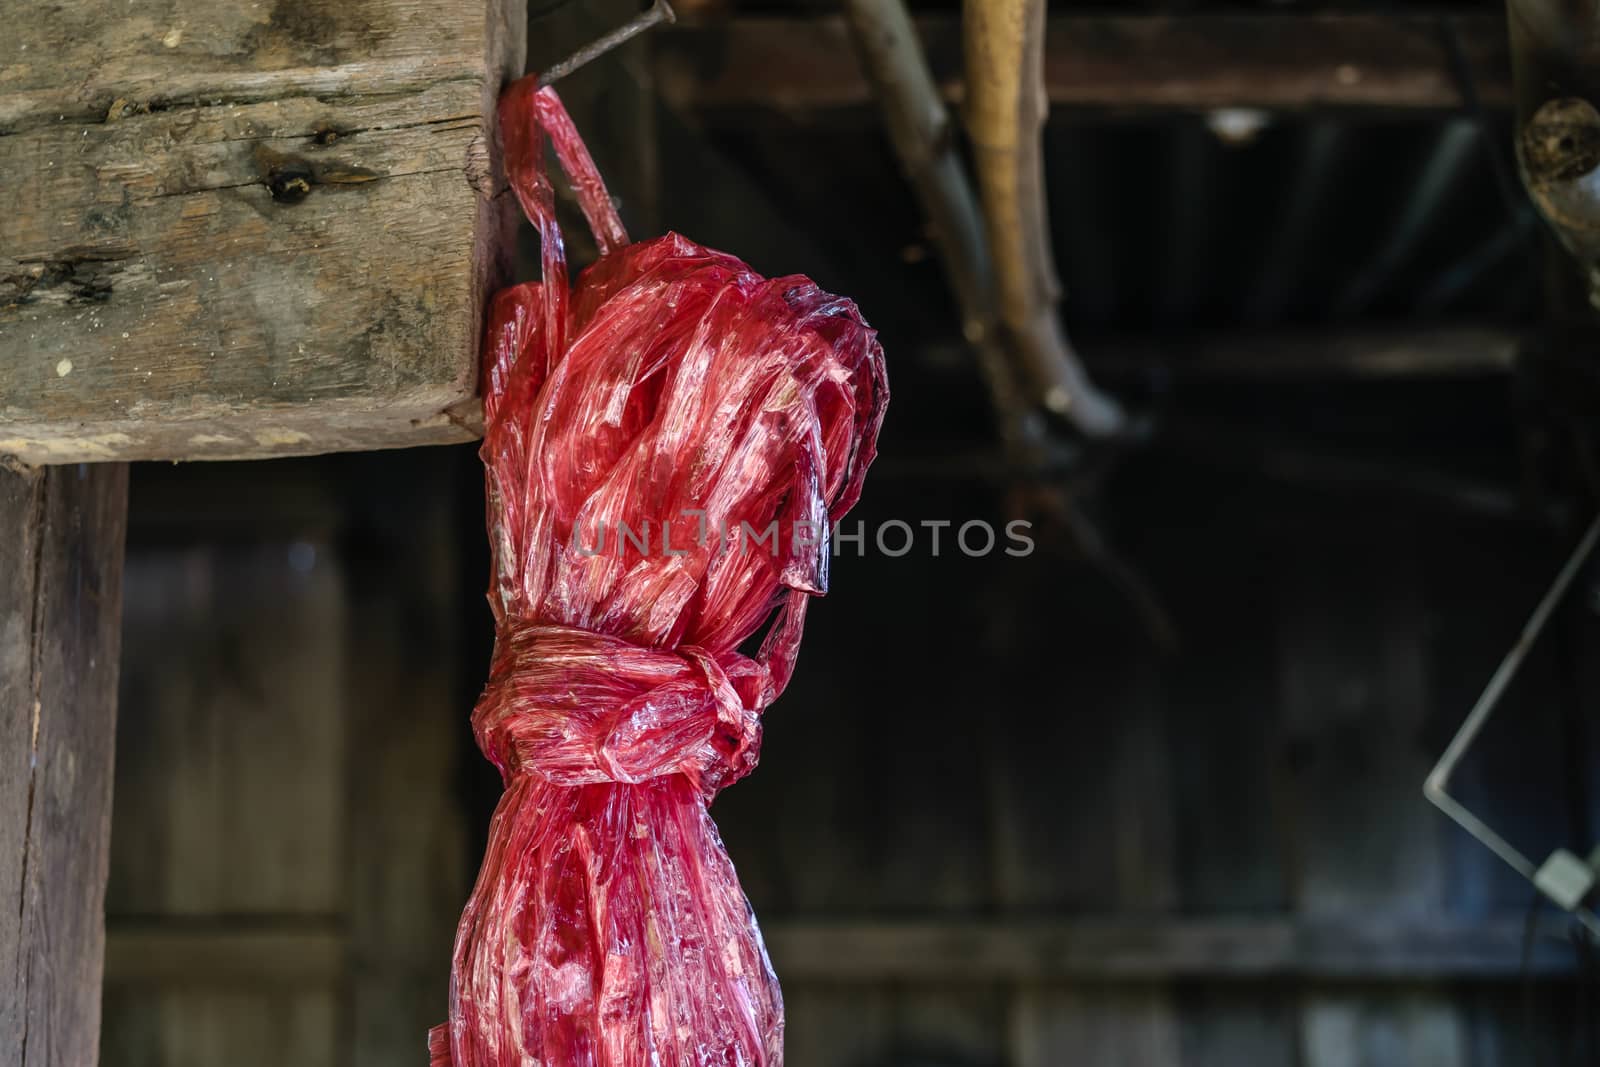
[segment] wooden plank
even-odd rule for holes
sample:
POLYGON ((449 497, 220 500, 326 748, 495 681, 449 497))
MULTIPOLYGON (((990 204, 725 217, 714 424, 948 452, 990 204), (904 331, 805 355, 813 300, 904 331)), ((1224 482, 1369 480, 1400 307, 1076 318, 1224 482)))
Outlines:
POLYGON ((343 572, 328 542, 273 540, 255 544, 138 548, 129 556, 119 793, 127 802, 117 812, 112 874, 113 915, 330 915, 341 909, 344 827, 343 572))
POLYGON ((5 1063, 19 1067, 94 1064, 100 1028, 100 995, 104 945, 104 900, 108 867, 127 478, 124 464, 18 473, 0 468, 0 883, 6 895, 0 903, 0 1047, 8 1050, 5 1063))
POLYGON ((1306 536, 1290 539, 1293 550, 1280 557, 1279 616, 1284 717, 1280 735, 1292 782, 1295 900, 1302 912, 1318 917, 1370 915, 1378 908, 1392 915, 1423 916, 1437 912, 1445 896, 1442 826, 1420 798, 1420 783, 1434 760, 1420 736, 1428 712, 1419 581, 1412 558, 1414 533, 1388 524, 1359 538, 1317 536, 1308 518, 1306 536))
MULTIPOLYGON (((886 755, 906 741, 893 724, 859 712, 881 700, 914 700, 888 672, 861 672, 863 637, 851 620, 869 618, 871 605, 891 602, 907 604, 908 631, 891 639, 912 648, 916 636, 929 637, 933 591, 924 582, 916 586, 909 568, 868 568, 844 557, 835 561, 835 587, 812 620, 792 684, 765 717, 761 767, 718 798, 711 810, 763 929, 787 916, 845 915, 857 918, 884 914, 888 901, 901 896, 906 866, 918 858, 890 844, 890 835, 920 838, 924 864, 947 868, 928 888, 928 908, 943 906, 981 871, 959 860, 942 862, 943 844, 929 847, 927 835, 940 833, 940 818, 958 803, 970 814, 971 802, 945 788, 937 813, 903 828, 891 822, 895 808, 884 783, 886 755)), ((966 857, 967 826, 956 823, 952 848, 966 857)))
MULTIPOLYGON (((784 939, 795 916, 839 916, 848 929, 869 929, 889 915, 969 916, 988 907, 992 877, 987 848, 987 818, 978 788, 951 788, 975 777, 973 758, 987 725, 970 711, 984 699, 983 663, 963 655, 962 636, 940 622, 952 604, 968 603, 982 586, 975 568, 951 562, 944 583, 927 583, 915 567, 880 567, 847 551, 836 560, 832 593, 816 605, 794 682, 767 717, 761 769, 717 800, 713 810, 766 936, 784 939), (867 654, 891 663, 936 658, 948 664, 944 671, 860 671, 867 654), (874 626, 875 604, 899 604, 904 624, 887 633, 874 626), (909 731, 902 716, 863 713, 862 708, 919 708, 920 723, 909 731)), ((972 988, 960 977, 936 986, 899 987, 892 976, 868 976, 841 988, 840 977, 799 958, 795 969, 774 957, 788 1012, 786 1061, 798 1067, 846 1067, 898 1063, 997 1063, 1004 1046, 1005 990, 972 988)), ((893 486, 866 506, 883 515, 952 513, 941 495, 955 490, 943 487, 893 486)), ((945 530, 942 548, 954 556, 954 530, 945 530)), ((789 942, 807 952, 805 933, 789 942)))
POLYGON ((105 1047, 106 1065, 227 1063, 239 1067, 344 1065, 334 1007, 342 1002, 345 949, 340 920, 345 888, 345 578, 325 510, 308 500, 303 531, 265 523, 251 536, 238 520, 248 512, 235 470, 233 495, 210 491, 214 525, 161 531, 154 543, 135 542, 129 556, 122 725, 117 786, 125 801, 116 814, 110 902, 113 923, 135 921, 112 954, 120 1000, 105 1047))
POLYGON ((102 1050, 102 1062, 127 1067, 216 1067, 220 1064, 264 1064, 303 1067, 344 1067, 343 1062, 332 1058, 333 1036, 337 1028, 336 1002, 315 986, 303 992, 290 987, 167 991, 159 987, 117 984, 105 989, 107 1039, 102 1050), (163 1041, 163 1033, 174 1033, 172 1041, 163 1041))
POLYGON ((1283 832, 1274 798, 1273 754, 1278 672, 1273 617, 1260 606, 1270 601, 1275 568, 1258 546, 1271 540, 1274 531, 1243 498, 1227 509, 1216 509, 1217 480, 1201 479, 1183 487, 1173 486, 1127 523, 1148 531, 1125 551, 1151 560, 1150 581, 1170 606, 1179 644, 1163 665, 1172 751, 1171 767, 1182 909, 1189 915, 1278 918, 1286 905, 1283 832), (1159 515, 1187 514, 1180 552, 1172 550, 1171 535, 1159 515))
POLYGON ((1160 681, 1153 650, 1119 594, 1092 569, 1035 557, 1026 567, 1001 555, 979 560, 990 596, 984 606, 985 676, 1006 680, 1007 704, 1026 709, 1027 723, 982 732, 994 873, 1001 910, 1014 913, 1163 914, 1175 906, 1177 889, 1167 747, 1160 681), (1069 616, 1059 611, 1062 602, 1078 606, 1069 616), (1052 626, 1029 626, 1033 619, 1050 619, 1052 626))
POLYGON ((483 300, 499 282, 510 247, 512 197, 498 197, 491 118, 498 89, 521 62, 523 10, 509 0, 361 0, 281 0, 252 7, 179 0, 156 15, 106 18, 99 4, 6 12, 9 33, 0 49, 0 353, 0 452, 43 464, 99 459, 252 457, 463 440, 473 433, 456 408, 473 396, 483 300))
POLYGON ((461 672, 457 528, 478 520, 460 518, 458 476, 482 479, 471 453, 442 449, 276 462, 243 470, 223 464, 139 467, 133 543, 122 761, 108 977, 107 1067, 166 1067, 171 1063, 386 1065, 414 1059, 427 1029, 443 1017, 452 939, 469 876, 457 777, 469 706, 482 677, 461 672), (293 1016, 310 1029, 296 1035, 256 1039, 293 1016))
POLYGON ((159 991, 108 983, 103 990, 103 1031, 101 1064, 125 1067, 167 1067, 160 1055, 160 996, 159 991))
MULTIPOLYGON (((1273 616, 1261 606, 1270 602, 1276 569, 1259 545, 1270 542, 1274 532, 1247 497, 1213 479, 1198 479, 1151 496, 1149 509, 1124 520, 1147 533, 1124 549, 1136 558, 1151 559, 1150 580, 1170 605, 1180 642, 1165 666, 1182 909, 1191 917, 1254 918, 1266 930, 1282 922, 1287 898, 1283 836, 1273 764, 1278 665, 1273 616), (1161 515, 1188 514, 1181 551, 1174 552, 1161 515), (1219 494, 1230 494, 1231 506, 1222 510, 1213 505, 1219 494)), ((1183 1067, 1294 1063, 1299 1006, 1281 982, 1227 983, 1208 978, 1180 986, 1175 995, 1183 1067)), ((1338 935, 1328 939, 1289 926, 1289 970, 1319 971, 1321 962, 1304 945, 1342 943, 1338 935)), ((1356 942, 1413 946, 1416 941, 1379 934, 1356 942)), ((1200 960, 1232 962, 1238 957, 1221 954, 1200 960)))
POLYGON ((342 555, 347 600, 346 651, 342 658, 344 730, 349 742, 342 772, 347 809, 343 905, 351 955, 345 1029, 351 1047, 344 1067, 389 1067, 415 1060, 429 1028, 444 1020, 455 929, 471 883, 463 805, 458 792, 467 722, 478 679, 462 672, 465 611, 487 613, 475 596, 461 589, 456 473, 482 481, 476 464, 452 451, 412 452, 403 468, 383 456, 347 456, 340 465, 345 505, 352 517, 349 540, 362 548, 342 555))
POLYGON ((887 991, 879 989, 850 989, 833 986, 795 983, 785 989, 786 1028, 785 1033, 785 1062, 798 1067, 848 1067, 885 1062, 884 1055, 893 1032, 892 999, 887 991))
POLYGON ((1045 988, 1018 995, 1012 1021, 1014 1060, 1018 1067, 1058 1067, 1067 1063, 1077 1067, 1125 1067, 1131 1063, 1147 1067, 1179 1067, 1181 1050, 1167 997, 1146 992, 1093 988, 1045 988))
MULTIPOLYGON (((1006 704, 1023 718, 985 731, 982 739, 996 890, 1001 910, 1016 913, 1116 913, 1134 930, 1156 921, 1176 906, 1178 882, 1164 700, 1152 646, 1117 593, 1091 569, 1042 559, 1020 568, 1013 559, 985 558, 990 596, 981 633, 982 663, 991 678, 1006 679, 1006 704), (1077 606, 1071 615, 1058 611, 1063 602, 1077 606)), ((1178 1018, 1168 983, 1159 975, 1140 987, 1109 989, 1033 982, 1018 989, 1011 1002, 1008 1059, 1023 1067, 1071 1063, 1085 1067, 1117 1067, 1126 1063, 1178 1067, 1178 1018)))
POLYGON ((888 1064, 989 1065, 1005 1063, 1010 990, 999 984, 977 987, 954 982, 947 984, 901 984, 892 989, 891 1034, 888 1040, 888 1054, 880 1061, 888 1064))
POLYGON ((1456 1067, 1469 1062, 1463 1020, 1451 1003, 1437 991, 1387 992, 1379 996, 1366 991, 1322 992, 1306 999, 1302 1016, 1301 1062, 1314 1067, 1456 1067))
MULTIPOLYGON (((1096 375, 1110 379, 1146 378, 1155 371, 1187 382, 1458 379, 1507 374, 1512 370, 1524 339, 1515 331, 1493 326, 1467 325, 1381 326, 1318 330, 1192 331, 1181 335, 1087 334, 1077 342, 1084 362, 1096 375)), ((971 359, 968 349, 957 345, 929 344, 916 355, 939 368, 965 366, 971 359)))
MULTIPOLYGON (((1046 89, 1053 106, 1116 110, 1246 108, 1286 111, 1325 107, 1396 110, 1452 110, 1464 104, 1441 29, 1448 24, 1458 37, 1481 99, 1493 108, 1509 107, 1512 93, 1504 16, 1499 15, 1316 14, 1055 15, 1050 18, 1046 48, 1046 89)), ((842 19, 746 17, 674 27, 655 36, 658 79, 664 96, 675 106, 711 115, 756 110, 805 118, 827 111, 868 106, 872 96, 842 19)), ((916 22, 935 76, 952 100, 958 99, 961 64, 959 19, 951 15, 922 15, 916 22)))
MULTIPOLYGON (((859 880, 870 870, 870 889, 851 910, 878 916, 972 915, 989 907, 994 895, 990 818, 974 776, 981 774, 979 759, 994 725, 972 711, 992 699, 992 680, 982 660, 965 655, 970 636, 949 625, 950 611, 976 610, 984 594, 984 563, 960 556, 953 527, 943 531, 938 559, 928 562, 944 567, 942 582, 929 582, 921 566, 885 567, 882 559, 862 561, 836 584, 842 603, 806 635, 818 648, 803 699, 813 707, 830 702, 835 755, 811 754, 812 765, 860 766, 862 799, 835 811, 861 829, 865 863, 846 875, 859 880), (833 624, 841 609, 870 620, 882 604, 896 604, 903 620, 891 648, 866 634, 833 624), (938 661, 946 666, 940 670, 861 670, 866 656, 894 662, 938 661), (919 709, 923 719, 914 730, 890 714, 863 715, 858 709, 897 706, 919 709), (844 756, 841 743, 859 746, 859 756, 844 756), (971 788, 951 788, 954 782, 972 782, 971 788), (851 693, 848 704, 836 696, 851 693)), ((882 514, 934 516, 958 514, 950 487, 901 487, 877 494, 871 506, 882 514)), ((931 539, 918 553, 933 551, 931 539)))
MULTIPOLYGON (((1282 664, 1282 769, 1292 821, 1292 895, 1297 909, 1308 918, 1403 922, 1439 915, 1447 899, 1445 838, 1439 820, 1420 797, 1420 784, 1435 758, 1424 733, 1429 710, 1417 552, 1424 541, 1417 530, 1394 520, 1369 524, 1357 535, 1329 536, 1320 512, 1284 540, 1278 610, 1282 664)), ((1353 989, 1306 994, 1301 1007, 1301 1063, 1308 1067, 1455 1067, 1467 1061, 1463 1017, 1443 990, 1416 990, 1400 996, 1353 989)))
POLYGON ((1241 1064, 1293 1064, 1296 1058, 1297 1010, 1292 991, 1271 985, 1243 987, 1212 982, 1185 987, 1177 995, 1180 1018, 1181 1063, 1186 1067, 1236 1067, 1241 1064))
POLYGON ((1485 987, 1470 989, 1465 998, 1472 1067, 1520 1067, 1528 1065, 1583 1063, 1589 1049, 1593 1050, 1592 997, 1574 989, 1559 990, 1552 995, 1539 988, 1523 985, 1519 987, 1485 987))
POLYGON ((101 1054, 105 1062, 130 1067, 216 1067, 220 1064, 264 1064, 303 1067, 345 1067, 330 1055, 339 1025, 335 1001, 322 990, 265 989, 164 990, 154 986, 116 984, 106 988, 107 1043, 101 1054), (163 1033, 174 1033, 170 1041, 163 1041, 163 1033))
POLYGON ((106 986, 125 986, 137 989, 188 990, 255 989, 266 987, 334 989, 348 975, 348 934, 339 922, 315 917, 307 919, 266 919, 245 925, 236 920, 181 922, 170 920, 114 920, 108 927, 105 972, 106 986))
MULTIPOLYGON (((1001 983, 1076 982, 1114 984, 1200 979, 1252 982, 1275 981, 1406 983, 1445 979, 1497 981, 1521 977, 1521 919, 1372 923, 1275 919, 1140 919, 1089 917, 1071 920, 1003 921, 783 920, 764 923, 763 934, 777 969, 798 986, 827 982, 910 983, 923 987, 1001 983)), ((190 979, 225 985, 330 980, 342 973, 349 932, 335 920, 313 917, 253 921, 113 921, 109 935, 107 981, 119 984, 190 979)), ((1567 928, 1553 919, 1542 924, 1526 975, 1541 980, 1570 977, 1575 967, 1573 951, 1561 939, 1567 928)))
POLYGON ((215 1067, 219 1064, 312 1067, 344 1067, 332 1051, 337 1027, 338 1000, 319 990, 302 991, 284 990, 268 994, 216 991, 201 993, 159 994, 157 1001, 167 1044, 159 1063, 163 1067, 215 1067))
MULTIPOLYGON (((947 921, 788 920, 763 924, 768 949, 780 974, 800 980, 962 982, 1079 980, 1085 982, 1136 983, 1183 979, 1368 981, 1390 983, 1448 979, 1492 980, 1520 977, 1523 925, 1519 918, 1460 920, 1416 916, 1393 920, 1286 918, 1138 918, 1109 915, 1070 919, 947 921)), ((1546 923, 1527 972, 1534 977, 1568 976, 1574 967, 1571 949, 1559 941, 1565 927, 1546 923)))
POLYGON ((1186 379, 1249 379, 1282 380, 1333 378, 1368 379, 1463 377, 1509 373, 1522 341, 1514 331, 1488 326, 1464 326, 1378 327, 1336 330, 1197 333, 1173 338, 1129 336, 1085 339, 1081 344, 1083 359, 1097 373, 1110 376, 1143 373, 1159 368, 1186 379))

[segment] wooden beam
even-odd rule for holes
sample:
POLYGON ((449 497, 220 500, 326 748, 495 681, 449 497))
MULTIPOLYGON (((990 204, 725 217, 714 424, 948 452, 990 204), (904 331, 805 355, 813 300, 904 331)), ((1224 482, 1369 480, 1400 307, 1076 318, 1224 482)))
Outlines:
POLYGON ((352 5, 320 0, 250 6, 179 0, 156 15, 112 18, 93 0, 16 12, 0 46, 0 451, 37 464, 114 459, 238 458, 467 440, 454 411, 475 393, 482 304, 503 274, 513 202, 500 196, 492 115, 501 83, 522 66, 524 7, 509 0, 384 0, 352 5))
POLYGON ((1510 371, 1522 342, 1518 333, 1499 327, 1470 325, 1412 327, 1368 327, 1327 331, 1282 330, 1199 333, 1169 339, 1127 337, 1082 343, 1084 361, 1098 373, 1121 376, 1158 369, 1186 379, 1436 378, 1500 374, 1510 371))
MULTIPOLYGON (((764 937, 778 972, 785 981, 967 983, 1005 981, 1143 982, 1182 979, 1410 982, 1442 979, 1511 980, 1522 975, 1522 918, 1475 921, 1419 917, 1391 920, 1337 921, 1268 917, 1240 919, 1090 917, 1066 920, 885 922, 874 920, 794 920, 763 923, 764 937)), ((117 984, 203 983, 215 986, 337 982, 348 967, 346 931, 329 920, 250 926, 222 923, 117 924, 110 930, 106 982, 117 984)), ((1559 923, 1539 926, 1528 973, 1533 977, 1556 978, 1574 975, 1574 950, 1561 940, 1568 929, 1559 923)))
MULTIPOLYGON (((1195 332, 1164 337, 1157 335, 1090 336, 1080 343, 1082 359, 1093 373, 1117 380, 1157 373, 1185 380, 1273 380, 1459 378, 1509 373, 1524 340, 1517 332, 1496 326, 1439 324, 1430 326, 1364 327, 1327 330, 1284 329, 1195 332)), ((954 366, 971 359, 966 347, 954 342, 927 347, 921 354, 931 365, 954 366)))
POLYGON ((171 988, 178 987, 232 988, 269 986, 324 987, 336 985, 347 976, 349 948, 346 930, 334 920, 301 920, 265 922, 253 925, 222 922, 115 922, 110 929, 107 946, 105 980, 107 985, 171 988))
MULTIPOLYGON (((785 980, 977 982, 982 981, 1160 981, 1189 978, 1402 981, 1441 979, 1514 979, 1522 973, 1522 918, 1473 921, 1421 917, 1396 920, 1324 921, 1300 918, 1188 919, 1119 917, 1029 922, 880 922, 813 921, 764 924, 764 935, 776 969, 785 980)), ((1542 927, 1531 958, 1530 974, 1551 977, 1574 973, 1574 948, 1554 940, 1566 927, 1542 927)))
POLYGON ((0 468, 0 991, 0 1048, 11 1049, 5 1062, 16 1067, 95 1063, 99 1033, 105 897, 108 869, 127 467, 122 464, 16 472, 0 468))
MULTIPOLYGON (((1125 110, 1204 110, 1233 107, 1292 112, 1315 108, 1451 111, 1464 105, 1444 29, 1454 32, 1481 99, 1494 108, 1509 106, 1512 92, 1503 15, 1420 16, 1379 14, 1125 15, 1062 14, 1050 17, 1046 36, 1045 83, 1050 102, 1058 107, 1125 110)), ((677 106, 702 112, 775 111, 798 117, 870 104, 872 97, 843 20, 746 16, 725 21, 684 25, 658 33, 654 41, 659 83, 665 96, 677 106)), ((948 15, 923 15, 916 22, 935 75, 950 100, 960 97, 961 43, 959 19, 948 15)))

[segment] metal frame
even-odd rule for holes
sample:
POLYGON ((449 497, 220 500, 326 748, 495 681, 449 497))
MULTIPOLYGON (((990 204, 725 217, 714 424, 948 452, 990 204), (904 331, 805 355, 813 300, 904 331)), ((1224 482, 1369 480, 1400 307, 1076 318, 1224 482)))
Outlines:
MULTIPOLYGON (((1526 624, 1518 640, 1500 664, 1423 786, 1427 799, 1519 873, 1548 894, 1539 877, 1542 869, 1447 792, 1450 777, 1498 704, 1533 645, 1600 539, 1600 516, 1596 516, 1526 624)), ((1586 906, 1569 908, 1592 934, 1600 936, 1600 916, 1586 906)), ((1558 849, 1552 860, 1563 853, 1558 849)))

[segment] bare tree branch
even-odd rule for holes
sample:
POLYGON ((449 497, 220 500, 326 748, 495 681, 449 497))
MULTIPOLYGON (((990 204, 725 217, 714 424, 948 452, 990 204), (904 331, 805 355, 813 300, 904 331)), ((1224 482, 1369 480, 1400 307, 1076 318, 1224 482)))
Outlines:
POLYGON ((1126 421, 1119 405, 1090 382, 1060 325, 1056 306, 1061 292, 1053 265, 1042 163, 1042 133, 1048 107, 1044 87, 1045 0, 966 0, 962 11, 967 73, 966 127, 974 149, 995 273, 998 317, 1044 406, 1072 420, 1085 433, 1096 438, 1117 435, 1126 421))
POLYGON ((976 354, 1009 453, 1029 452, 1028 392, 996 330, 991 262, 978 201, 957 149, 954 128, 903 0, 846 0, 845 9, 852 36, 884 117, 889 136, 922 213, 958 306, 963 334, 976 354))

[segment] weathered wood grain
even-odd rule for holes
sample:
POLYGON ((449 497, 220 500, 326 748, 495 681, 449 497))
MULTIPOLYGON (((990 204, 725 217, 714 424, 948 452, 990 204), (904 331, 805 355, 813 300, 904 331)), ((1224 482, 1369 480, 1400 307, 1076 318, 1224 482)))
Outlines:
POLYGON ((0 14, 12 30, 0 46, 0 451, 37 464, 118 458, 251 457, 461 440, 470 437, 483 299, 502 280, 511 248, 512 198, 501 195, 492 112, 499 88, 522 65, 524 11, 511 1, 283 0, 244 6, 177 0, 159 13, 110 11, 86 2, 49 13, 0 0, 0 14))
POLYGON ((105 892, 108 866, 127 469, 122 464, 15 473, 0 469, 0 888, 0 1058, 10 1067, 93 1064, 99 1035, 105 892))

